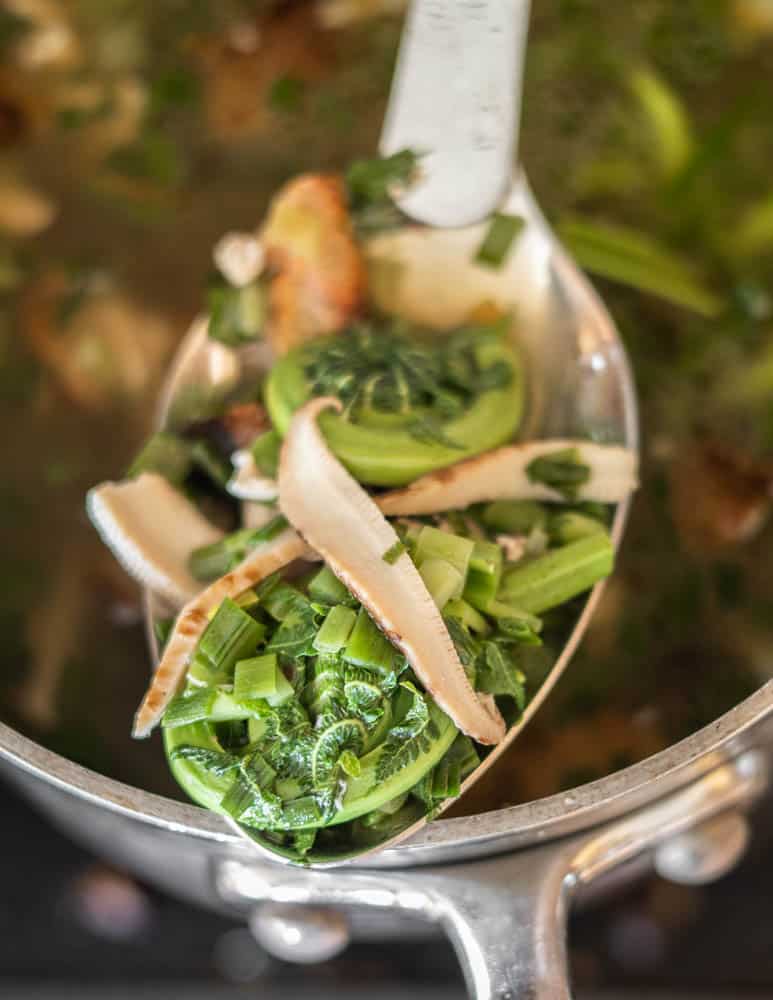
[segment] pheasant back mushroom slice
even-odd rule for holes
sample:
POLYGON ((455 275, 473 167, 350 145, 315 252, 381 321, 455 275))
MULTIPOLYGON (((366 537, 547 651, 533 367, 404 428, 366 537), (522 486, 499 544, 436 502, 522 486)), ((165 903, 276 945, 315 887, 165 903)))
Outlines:
POLYGON ((190 574, 187 567, 188 556, 193 549, 218 542, 224 534, 206 519, 188 499, 170 485, 168 481, 156 473, 145 472, 135 479, 117 483, 105 482, 89 491, 86 503, 88 515, 102 538, 126 571, 139 583, 178 606, 183 604, 201 590, 201 583, 190 574))
POLYGON ((390 564, 382 557, 399 541, 396 533, 370 497, 329 451, 316 422, 321 410, 341 407, 337 399, 319 398, 308 402, 294 417, 281 452, 279 470, 280 509, 298 531, 361 602, 394 645, 404 653, 424 687, 440 707, 463 732, 483 744, 495 744, 504 737, 505 724, 495 705, 480 699, 469 682, 443 620, 416 567, 406 554, 390 564))
POLYGON ((307 174, 288 182, 273 199, 261 235, 273 276, 270 281, 267 337, 278 354, 284 353, 292 347, 322 334, 339 332, 362 308, 366 291, 366 274, 363 256, 356 241, 348 211, 343 183, 334 176, 307 174))
POLYGON ((535 460, 570 451, 579 464, 588 469, 586 481, 577 484, 572 499, 605 503, 618 503, 638 486, 638 460, 636 452, 619 446, 597 444, 583 440, 558 439, 531 442, 499 448, 422 477, 406 487, 382 495, 378 501, 379 508, 387 516, 418 516, 465 508, 475 503, 502 500, 566 501, 566 494, 529 473, 530 467, 535 460))
POLYGON ((183 607, 177 619, 149 688, 136 714, 133 732, 135 738, 147 737, 160 720, 169 703, 179 689, 184 679, 191 657, 208 622, 208 616, 227 597, 234 598, 273 573, 307 554, 307 546, 294 530, 287 528, 273 540, 254 550, 233 570, 210 585, 183 607))

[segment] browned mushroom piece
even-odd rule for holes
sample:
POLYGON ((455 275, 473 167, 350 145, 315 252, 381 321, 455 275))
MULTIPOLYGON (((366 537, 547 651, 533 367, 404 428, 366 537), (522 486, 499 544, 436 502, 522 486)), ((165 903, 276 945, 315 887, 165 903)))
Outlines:
POLYGON ((233 142, 268 131, 276 122, 276 111, 272 108, 271 93, 278 80, 289 79, 310 85, 326 75, 332 63, 332 50, 327 33, 322 30, 313 8, 306 4, 296 5, 259 19, 233 24, 222 36, 203 39, 196 43, 195 49, 203 75, 205 112, 209 128, 218 141, 233 142))
POLYGON ((80 295, 64 271, 49 271, 31 283, 22 295, 19 305, 19 327, 35 354, 65 394, 79 407, 94 412, 108 409, 118 402, 139 403, 155 387, 164 362, 173 344, 174 330, 165 317, 138 304, 121 292, 106 289, 80 295))
POLYGON ((671 511, 680 536, 686 548, 697 553, 710 554, 723 548, 748 541, 760 531, 770 514, 773 469, 752 461, 741 453, 710 443, 701 443, 679 453, 671 468, 671 511))
POLYGON ((366 276, 363 258, 355 238, 347 207, 344 187, 340 178, 319 174, 306 174, 292 180, 282 188, 272 201, 262 234, 270 269, 274 272, 269 291, 270 310, 267 335, 277 353, 283 353, 297 345, 322 334, 337 332, 346 326, 362 307, 366 292, 366 276))

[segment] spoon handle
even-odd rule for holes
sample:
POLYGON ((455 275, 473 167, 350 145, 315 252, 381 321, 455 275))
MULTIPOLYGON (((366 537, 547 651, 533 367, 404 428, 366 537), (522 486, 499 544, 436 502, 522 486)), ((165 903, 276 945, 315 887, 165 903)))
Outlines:
POLYGON ((422 154, 419 179, 397 199, 402 210, 417 221, 439 227, 461 226, 481 220, 499 204, 511 181, 520 112, 522 80, 530 0, 413 0, 406 20, 380 144, 381 153, 387 156, 407 147, 422 154))

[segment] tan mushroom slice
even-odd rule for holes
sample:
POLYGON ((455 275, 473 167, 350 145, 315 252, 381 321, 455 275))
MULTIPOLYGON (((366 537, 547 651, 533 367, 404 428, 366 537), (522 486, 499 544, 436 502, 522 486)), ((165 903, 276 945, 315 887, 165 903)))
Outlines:
POLYGON ((166 479, 155 473, 145 472, 137 478, 118 483, 106 482, 89 491, 86 503, 88 515, 105 543, 128 573, 139 583, 179 606, 201 590, 201 584, 189 572, 187 566, 188 556, 194 548, 216 543, 224 534, 208 521, 188 499, 170 485, 166 479))
POLYGON ((208 622, 208 615, 227 597, 235 598, 244 591, 305 554, 308 548, 294 530, 288 528, 275 538, 251 552, 235 569, 210 585, 183 607, 177 619, 149 688, 135 716, 133 734, 135 738, 146 738, 160 720, 169 703, 179 689, 184 679, 191 657, 208 622))
POLYGON ((500 448, 422 477, 407 487, 382 495, 378 500, 379 509, 387 516, 410 515, 415 516, 465 508, 474 503, 502 500, 566 501, 566 495, 530 474, 530 467, 536 459, 547 459, 562 452, 572 452, 578 463, 588 468, 587 481, 578 484, 573 498, 608 503, 620 502, 638 486, 638 458, 635 452, 620 446, 600 445, 584 440, 561 439, 529 442, 500 448))
POLYGON ((278 490, 276 481, 262 474, 256 464, 252 453, 247 449, 241 449, 233 453, 231 459, 235 472, 227 484, 227 490, 232 496, 245 501, 272 502, 277 499, 278 490))
POLYGON ((338 400, 321 397, 309 402, 295 414, 280 455, 279 478, 280 508, 291 523, 365 607, 390 640, 403 652, 427 691, 463 732, 484 744, 495 744, 503 738, 506 726, 496 707, 481 700, 471 687, 442 618, 413 562, 405 555, 390 565, 383 556, 398 543, 398 535, 363 489, 330 452, 317 426, 317 415, 327 408, 341 408, 338 400))
POLYGON ((258 529, 263 527, 278 515, 278 510, 275 505, 266 503, 247 501, 243 501, 240 506, 241 512, 241 526, 245 528, 258 529))

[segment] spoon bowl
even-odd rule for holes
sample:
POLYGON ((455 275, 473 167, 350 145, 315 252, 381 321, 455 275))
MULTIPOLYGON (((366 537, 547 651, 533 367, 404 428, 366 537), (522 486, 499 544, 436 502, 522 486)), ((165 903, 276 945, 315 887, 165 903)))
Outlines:
MULTIPOLYGON (((501 210, 521 217, 523 224, 519 239, 501 268, 492 271, 475 263, 475 251, 485 231, 485 223, 452 230, 411 225, 371 238, 366 249, 376 304, 424 326, 447 329, 461 323, 483 302, 513 315, 513 335, 527 358, 528 410, 520 434, 522 438, 583 437, 637 448, 638 430, 635 393, 627 358, 614 323, 599 296, 556 239, 539 208, 523 173, 518 173, 501 210)), ((174 428, 212 412, 243 381, 253 381, 270 367, 272 357, 263 342, 235 350, 207 339, 206 323, 198 319, 181 344, 166 378, 157 419, 158 427, 174 428)), ((589 593, 557 658, 519 720, 462 785, 462 794, 499 760, 544 702, 562 674, 588 626, 603 589, 601 582, 589 593)), ((329 867, 403 841, 426 824, 424 817, 396 837, 364 850, 331 856, 314 853, 310 860, 316 866, 329 867)), ((152 621, 169 613, 153 594, 145 595, 149 643, 155 663, 159 657, 152 621)), ((616 547, 621 542, 629 505, 627 500, 616 507, 611 532, 616 547)), ((274 846, 264 845, 261 837, 233 823, 270 861, 282 861, 274 846)))

